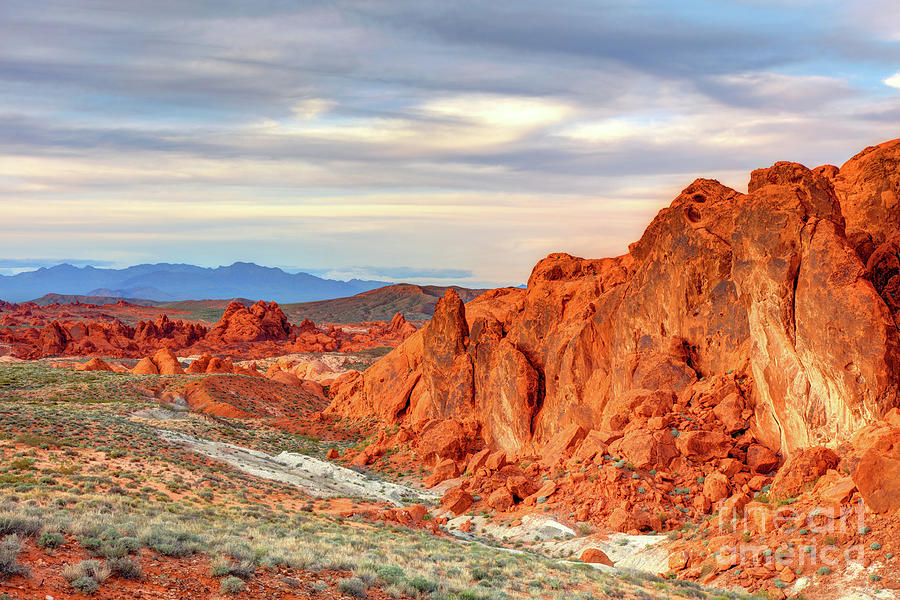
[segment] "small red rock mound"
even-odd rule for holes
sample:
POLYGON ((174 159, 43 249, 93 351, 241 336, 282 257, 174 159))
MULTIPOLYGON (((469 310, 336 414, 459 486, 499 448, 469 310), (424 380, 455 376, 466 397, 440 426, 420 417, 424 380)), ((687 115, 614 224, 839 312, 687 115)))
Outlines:
POLYGON ((580 559, 583 562, 588 563, 603 564, 609 566, 614 566, 612 561, 602 550, 595 548, 587 548, 582 553, 580 559))
POLYGON ((199 358, 191 362, 185 372, 189 374, 234 374, 258 377, 262 377, 254 363, 247 367, 236 365, 229 359, 204 354, 199 358))
POLYGON ((771 487, 771 496, 777 500, 786 500, 798 495, 812 486, 816 480, 828 471, 836 468, 840 460, 838 456, 833 450, 823 447, 813 447, 800 450, 794 453, 779 471, 771 487))
POLYGON ((110 365, 100 358, 96 357, 83 364, 78 366, 75 370, 80 371, 107 371, 111 372, 115 370, 110 365))
POLYGON ((158 351, 151 357, 146 357, 140 360, 136 366, 132 369, 132 373, 144 375, 177 375, 184 374, 184 370, 181 366, 175 354, 168 348, 163 348, 158 351))

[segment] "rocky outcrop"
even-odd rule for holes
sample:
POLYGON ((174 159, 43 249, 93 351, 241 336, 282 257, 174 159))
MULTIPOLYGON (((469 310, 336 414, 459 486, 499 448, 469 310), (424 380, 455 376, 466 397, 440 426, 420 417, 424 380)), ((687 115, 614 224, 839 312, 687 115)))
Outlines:
POLYGON ((893 140, 880 145, 866 148, 841 167, 833 177, 835 190, 845 219, 848 238, 864 240, 860 233, 868 234, 876 247, 900 231, 900 212, 897 207, 900 202, 900 140, 893 140))
POLYGON ((900 412, 896 411, 888 415, 887 422, 874 423, 862 429, 853 437, 855 456, 848 462, 855 463, 852 478, 868 508, 877 513, 891 513, 900 510, 900 412))
POLYGON ((331 413, 357 417, 375 415, 383 421, 415 428, 435 417, 475 423, 485 446, 517 456, 544 453, 561 433, 574 426, 583 430, 644 431, 623 437, 619 444, 643 464, 666 463, 676 454, 687 461, 754 460, 751 469, 760 474, 778 466, 775 453, 789 454, 803 447, 836 443, 900 403, 900 341, 892 310, 900 269, 890 245, 896 226, 887 214, 895 201, 900 143, 892 141, 858 155, 841 169, 825 167, 814 170, 787 161, 752 173, 747 195, 710 180, 697 179, 657 216, 625 256, 594 261, 556 253, 536 264, 525 290, 493 290, 464 305, 451 290, 438 304, 431 322, 362 375, 352 375, 335 385, 331 413), (708 407, 720 429, 685 432, 674 440, 661 437, 678 406, 693 402, 708 407), (724 374, 734 374, 727 386, 709 387, 724 374))
POLYGON ((206 337, 206 342, 223 344, 286 340, 291 337, 292 329, 287 317, 276 303, 259 301, 249 308, 240 302, 234 301, 229 304, 220 320, 209 332, 206 337))
MULTIPOLYGON (((133 328, 114 318, 101 322, 63 322, 55 319, 44 325, 40 330, 30 327, 0 330, 0 340, 21 348, 16 354, 28 358, 37 358, 45 356, 73 356, 96 355, 119 357, 134 357, 144 355, 160 347, 179 348, 189 347, 204 337, 207 331, 202 325, 181 321, 170 321, 166 315, 161 315, 154 321, 141 321, 133 328)), ((10 324, 15 325, 29 311, 20 307, 17 320, 10 324)))
POLYGON ((292 353, 351 352, 374 347, 398 345, 417 330, 398 313, 391 322, 367 322, 354 327, 338 328, 333 325, 319 329, 312 321, 305 320, 298 326, 291 326, 278 304, 259 302, 249 307, 233 301, 211 331, 203 324, 171 319, 163 313, 152 320, 139 321, 135 326, 126 325, 119 317, 130 319, 136 310, 147 309, 124 303, 100 306, 76 303, 66 305, 52 304, 39 307, 32 303, 15 306, 13 311, 0 315, 0 341, 14 356, 33 359, 48 356, 85 356, 98 355, 122 358, 141 358, 163 346, 185 354, 228 354, 234 357, 259 358, 292 353), (75 310, 90 320, 74 321, 76 314, 69 311, 75 310))

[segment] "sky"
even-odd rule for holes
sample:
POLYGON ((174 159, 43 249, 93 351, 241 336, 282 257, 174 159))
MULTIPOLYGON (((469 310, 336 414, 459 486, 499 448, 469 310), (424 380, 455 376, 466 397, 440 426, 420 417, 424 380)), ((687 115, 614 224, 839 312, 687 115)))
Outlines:
POLYGON ((16 0, 0 3, 0 274, 64 262, 107 266, 176 261, 214 267, 242 260, 345 279, 350 277, 472 286, 523 283, 537 260, 556 250, 593 258, 623 254, 660 209, 697 177, 712 177, 743 192, 751 170, 782 160, 840 165, 865 146, 900 137, 900 15, 894 0, 741 1, 531 0, 476 2, 445 0, 338 1, 236 0, 16 0))

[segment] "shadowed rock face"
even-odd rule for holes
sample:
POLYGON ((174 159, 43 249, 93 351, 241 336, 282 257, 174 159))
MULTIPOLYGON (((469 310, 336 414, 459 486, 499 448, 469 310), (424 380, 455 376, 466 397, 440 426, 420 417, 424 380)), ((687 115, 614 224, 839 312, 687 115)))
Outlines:
POLYGON ((526 290, 495 289, 464 305, 452 290, 438 303, 432 322, 364 373, 336 387, 330 412, 351 416, 378 414, 382 420, 415 426, 435 417, 475 423, 487 446, 520 455, 539 452, 568 427, 579 426, 585 431, 629 428, 630 421, 664 416, 676 398, 704 378, 735 372, 746 381, 748 392, 721 391, 722 412, 735 436, 744 428, 768 447, 788 453, 800 447, 834 443, 898 405, 900 350, 894 316, 900 299, 900 247, 895 198, 900 198, 900 141, 865 150, 840 169, 824 166, 814 170, 784 161, 752 173, 747 195, 702 178, 694 182, 655 218, 627 255, 595 261, 556 253, 536 264, 526 290))

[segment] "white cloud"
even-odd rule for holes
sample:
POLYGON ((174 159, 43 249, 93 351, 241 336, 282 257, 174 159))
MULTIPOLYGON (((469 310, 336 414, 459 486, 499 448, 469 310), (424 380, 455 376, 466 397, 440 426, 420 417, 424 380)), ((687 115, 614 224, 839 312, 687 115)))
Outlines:
POLYGON ((335 102, 326 99, 318 98, 309 98, 295 103, 292 107, 292 112, 299 118, 305 120, 313 120, 334 108, 335 102))
POLYGON ((883 80, 883 83, 890 87, 900 89, 900 72, 898 72, 883 80))
POLYGON ((435 116, 452 118, 493 127, 520 129, 551 125, 560 121, 572 112, 572 107, 558 100, 478 94, 479 95, 465 95, 439 99, 423 104, 422 110, 435 116))

